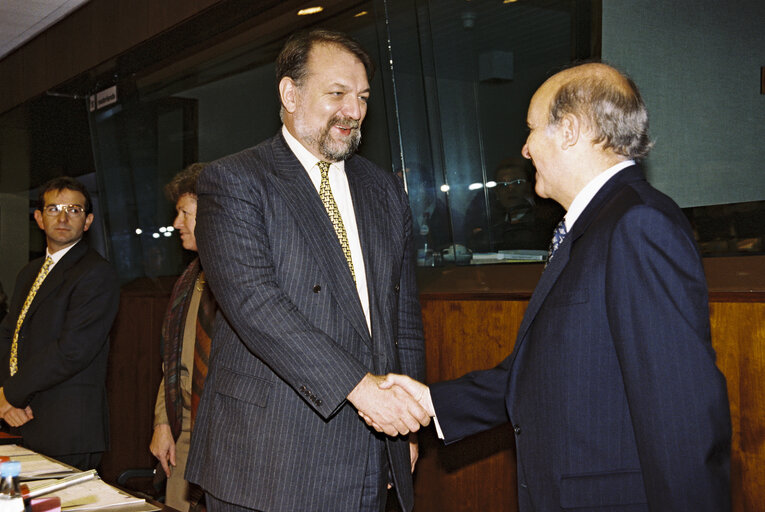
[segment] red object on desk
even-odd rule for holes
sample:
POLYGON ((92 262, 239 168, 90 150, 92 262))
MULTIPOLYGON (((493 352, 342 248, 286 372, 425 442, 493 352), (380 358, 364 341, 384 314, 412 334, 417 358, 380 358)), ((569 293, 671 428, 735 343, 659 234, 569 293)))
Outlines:
POLYGON ((32 512, 61 512, 61 504, 60 497, 55 497, 35 498, 30 501, 31 509, 32 512))

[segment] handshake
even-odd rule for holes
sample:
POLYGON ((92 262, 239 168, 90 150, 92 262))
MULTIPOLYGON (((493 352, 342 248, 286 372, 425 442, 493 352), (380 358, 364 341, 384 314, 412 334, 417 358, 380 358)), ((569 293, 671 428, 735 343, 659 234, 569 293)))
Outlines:
POLYGON ((373 375, 368 373, 351 392, 347 397, 367 424, 379 432, 383 432, 390 436, 405 435, 419 430, 420 426, 427 426, 435 414, 430 395, 430 390, 427 386, 405 375, 389 374, 385 377, 373 375))

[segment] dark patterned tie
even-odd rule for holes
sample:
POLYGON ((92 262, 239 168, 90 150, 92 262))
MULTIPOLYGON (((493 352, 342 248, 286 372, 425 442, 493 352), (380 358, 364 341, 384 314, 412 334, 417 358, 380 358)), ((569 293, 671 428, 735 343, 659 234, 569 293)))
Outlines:
POLYGON ((20 330, 30 306, 37 292, 47 275, 53 263, 52 258, 48 255, 29 291, 26 299, 18 316, 12 342, 9 359, 9 368, 11 377, 16 374, 18 369, 18 362, 17 358, 18 352, 18 342, 20 330))
POLYGON ((328 174, 331 163, 322 161, 317 164, 321 174, 321 178, 319 194, 322 201, 328 214, 340 243, 351 273, 352 277, 355 283, 355 275, 350 247, 340 212, 331 191, 328 174))
POLYGON ((549 263, 565 237, 567 233, 567 231, 565 223, 565 219, 562 219, 555 228, 548 252, 548 257, 547 262, 549 263))

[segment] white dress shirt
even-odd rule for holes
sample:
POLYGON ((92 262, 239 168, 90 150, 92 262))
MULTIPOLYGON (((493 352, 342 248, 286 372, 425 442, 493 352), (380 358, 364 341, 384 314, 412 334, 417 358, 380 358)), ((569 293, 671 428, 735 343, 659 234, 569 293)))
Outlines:
POLYGON ((564 217, 566 229, 567 232, 570 232, 574 224, 580 215, 598 192, 612 177, 625 168, 636 164, 630 159, 619 163, 607 169, 599 174, 594 178, 576 195, 564 217))
MULTIPOLYGON (((357 292, 364 313, 368 328, 371 334, 371 324, 368 291, 364 261, 352 199, 344 166, 344 161, 330 163, 329 178, 331 191, 339 210, 347 236, 355 275, 357 292)), ((294 137, 289 132, 283 124, 282 133, 288 145, 307 172, 318 194, 320 189, 321 175, 318 165, 320 161, 294 137)))
POLYGON ((69 246, 56 252, 51 254, 48 247, 46 250, 46 256, 51 258, 53 261, 49 269, 49 273, 57 263, 62 259, 64 255, 72 249, 81 239, 69 246))

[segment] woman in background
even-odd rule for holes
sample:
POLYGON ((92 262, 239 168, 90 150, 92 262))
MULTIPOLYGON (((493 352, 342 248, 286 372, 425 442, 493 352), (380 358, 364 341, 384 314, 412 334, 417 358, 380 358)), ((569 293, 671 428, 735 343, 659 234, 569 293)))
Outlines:
MULTIPOLYGON (((198 257, 193 260, 175 283, 162 327, 163 380, 160 385, 155 406, 154 431, 150 446, 151 452, 159 461, 167 477, 165 504, 183 512, 190 510, 204 510, 202 490, 184 480, 184 474, 194 419, 206 374, 212 328, 217 307, 204 278, 204 274, 198 257)), ((175 203, 177 213, 173 226, 179 232, 184 249, 196 252, 197 248, 194 232, 197 207, 196 182, 205 164, 195 163, 178 173, 165 188, 166 196, 175 203)))

